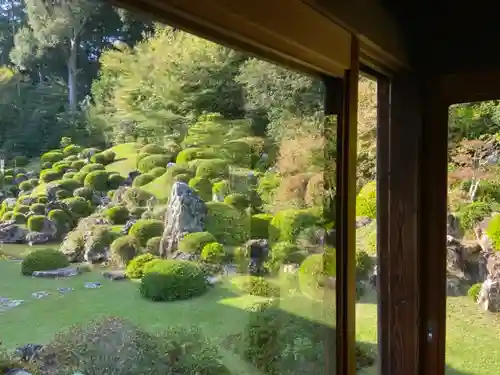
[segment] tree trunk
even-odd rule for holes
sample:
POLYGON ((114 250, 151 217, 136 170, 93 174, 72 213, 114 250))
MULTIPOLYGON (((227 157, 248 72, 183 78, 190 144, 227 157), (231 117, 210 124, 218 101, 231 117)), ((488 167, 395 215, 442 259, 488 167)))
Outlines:
POLYGON ((68 75, 68 99, 70 111, 74 114, 77 109, 77 56, 78 48, 77 37, 73 37, 70 41, 70 45, 69 56, 67 63, 68 75))

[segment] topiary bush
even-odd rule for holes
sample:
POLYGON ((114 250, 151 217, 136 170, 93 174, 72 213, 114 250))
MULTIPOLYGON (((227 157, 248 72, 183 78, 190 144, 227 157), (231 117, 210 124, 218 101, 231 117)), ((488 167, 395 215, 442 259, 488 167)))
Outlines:
POLYGON ((2 215, 1 220, 4 221, 8 221, 14 219, 12 218, 13 216, 13 212, 11 211, 7 212, 6 212, 2 215))
POLYGON ((42 163, 41 164, 41 170, 50 169, 52 168, 52 163, 48 162, 44 162, 42 163))
POLYGON ((15 166, 18 167, 24 167, 28 165, 29 164, 29 160, 26 156, 22 155, 17 155, 19 156, 15 156, 13 160, 15 166))
POLYGON ((196 177, 195 177, 190 180, 188 184, 196 193, 203 201, 208 202, 212 200, 212 184, 210 180, 206 178, 196 177))
POLYGON ((470 230, 474 229, 474 226, 480 222, 486 217, 492 213, 492 208, 490 202, 481 201, 477 201, 468 204, 460 208, 457 216, 459 217, 461 225, 465 230, 470 230))
POLYGON ((71 168, 71 164, 70 163, 63 160, 53 164, 52 169, 53 169, 61 173, 62 174, 69 170, 71 168))
POLYGON ((160 251, 161 239, 163 238, 160 236, 155 236, 157 237, 153 237, 148 240, 145 247, 145 251, 151 254, 155 255, 159 255, 160 251))
POLYGON ((64 190, 72 194, 75 190, 81 187, 80 183, 74 179, 61 179, 63 180, 55 181, 53 185, 60 189, 64 190))
POLYGON ((211 179, 228 177, 229 173, 229 169, 228 162, 222 159, 208 159, 204 160, 202 159, 198 164, 196 171, 196 177, 211 179))
POLYGON ((69 266, 69 262, 66 256, 62 253, 56 250, 52 249, 42 249, 40 250, 36 250, 27 255, 24 259, 21 264, 21 271, 22 275, 30 276, 36 271, 43 271, 67 267, 69 266))
POLYGON ((50 210, 48 214, 48 218, 56 224, 57 232, 58 234, 62 234, 68 230, 70 230, 73 225, 73 221, 69 214, 63 210, 59 209, 52 209, 54 210, 50 210))
POLYGON ((226 256, 226 253, 223 245, 217 242, 212 242, 203 246, 201 253, 201 259, 206 262, 213 263, 217 264, 222 262, 226 256))
POLYGON ((477 302, 479 295, 480 292, 482 288, 482 283, 476 283, 469 288, 468 292, 468 296, 475 302, 477 302))
POLYGON ((71 144, 63 148, 63 154, 66 156, 76 155, 80 153, 82 150, 83 149, 79 146, 74 144, 71 144))
POLYGON ((376 181, 372 181, 365 185, 360 191, 356 199, 356 215, 376 219, 376 181))
POLYGON ((278 288, 270 283, 265 278, 256 276, 251 276, 246 279, 242 285, 242 290, 247 293, 251 295, 259 296, 264 297, 278 297, 280 293, 278 288))
POLYGON ((233 206, 239 210, 243 210, 249 207, 250 205, 250 200, 247 196, 247 195, 240 193, 234 193, 227 195, 224 199, 224 203, 228 204, 233 206))
POLYGON ((251 228, 250 226, 251 234, 251 239, 269 239, 269 230, 270 224, 273 218, 273 215, 264 213, 262 214, 256 214, 251 216, 251 228))
POLYGON ((269 259, 266 263, 266 267, 273 272, 278 272, 282 264, 301 264, 304 259, 305 259, 306 255, 302 252, 299 249, 295 244, 288 242, 278 242, 272 246, 269 259))
POLYGON ((49 170, 45 170, 41 171, 40 176, 40 180, 46 183, 53 181, 59 180, 62 176, 62 173, 54 169, 47 169, 49 170))
POLYGON ((146 174, 148 173, 137 176, 133 181, 132 186, 138 188, 143 186, 149 183, 155 179, 155 178, 153 175, 149 174, 146 174))
POLYGON ((18 224, 25 224, 26 222, 26 218, 25 214, 24 214, 20 212, 13 212, 12 215, 11 219, 15 221, 18 224))
POLYGON ((497 251, 500 250, 500 215, 497 215, 493 216, 488 224, 486 231, 487 235, 491 239, 493 246, 497 251))
POLYGON ((147 173, 157 167, 166 167, 171 160, 170 156, 161 154, 155 154, 153 155, 149 155, 141 159, 138 163, 138 170, 142 173, 147 173))
POLYGON ((43 228, 46 217, 42 215, 33 215, 29 217, 27 222, 27 226, 30 231, 37 232, 41 232, 43 228))
POLYGON ((82 167, 80 172, 88 174, 89 173, 94 171, 105 170, 105 168, 103 164, 97 163, 90 163, 88 164, 87 164, 82 167))
POLYGON ((108 189, 108 172, 103 170, 98 170, 90 172, 89 172, 84 181, 84 186, 87 187, 94 189, 92 190, 101 191, 107 191, 108 189))
POLYGON ((3 178, 3 183, 8 185, 12 184, 14 180, 13 176, 7 175, 6 174, 3 178))
POLYGON ((74 178, 77 173, 75 172, 67 172, 65 173, 64 173, 62 178, 64 179, 62 180, 67 179, 74 179, 74 178))
POLYGON ((92 212, 90 202, 81 197, 73 197, 62 200, 66 205, 71 213, 75 218, 79 218, 87 216, 92 212))
POLYGON ((212 191, 213 195, 217 195, 219 197, 225 197, 231 193, 231 188, 230 181, 228 180, 222 180, 213 184, 212 191))
POLYGON ((62 160, 64 159, 64 155, 62 152, 56 151, 50 151, 43 154, 42 153, 41 159, 42 163, 47 162, 52 163, 52 164, 62 160))
POLYGON ((218 242, 227 245, 238 245, 244 242, 250 238, 250 217, 244 212, 238 210, 232 206, 221 202, 206 202, 207 212, 207 216, 205 222, 205 229, 214 235, 218 242))
POLYGON ((214 157, 214 153, 212 150, 194 147, 195 148, 187 148, 179 152, 176 159, 176 163, 180 165, 187 165, 191 161, 197 159, 210 159, 214 157))
POLYGON ((147 254, 142 254, 137 256, 130 261, 127 266, 126 271, 126 275, 131 279, 138 279, 143 277, 144 267, 150 262, 154 260, 160 258, 149 253, 145 253, 147 254))
POLYGON ((71 163, 71 169, 79 170, 83 168, 85 165, 85 161, 83 160, 76 160, 72 162, 71 163))
POLYGON ((74 174, 73 179, 77 181, 81 184, 83 185, 85 179, 88 174, 87 172, 83 172, 81 171, 74 174))
POLYGON ((29 181, 24 181, 19 184, 19 187, 21 191, 29 191, 34 188, 33 184, 32 184, 31 180, 27 180, 29 181))
POLYGON ((80 197, 86 200, 92 200, 94 193, 93 189, 89 187, 82 187, 74 190, 73 195, 76 197, 80 197))
POLYGON ((123 200, 127 206, 141 207, 146 206, 148 201, 153 195, 145 190, 138 188, 128 188, 123 195, 123 200))
POLYGON ((162 236, 163 230, 163 222, 159 220, 149 219, 139 219, 130 229, 129 234, 137 238, 141 246, 146 246, 148 240, 154 237, 162 236))
POLYGON ((185 235, 181 241, 179 241, 178 248, 181 252, 189 253, 200 254, 205 245, 210 243, 217 242, 216 238, 212 234, 208 232, 195 232, 193 233, 189 233, 185 235))
POLYGON ((91 162, 100 164, 105 165, 109 164, 113 162, 115 157, 115 153, 112 151, 108 150, 103 152, 94 154, 91 158, 91 162))
POLYGON ((301 291, 312 296, 317 296, 325 284, 326 278, 336 276, 336 267, 335 248, 328 248, 323 254, 313 254, 308 256, 302 263, 298 272, 299 283, 301 291))
POLYGON ((147 144, 140 149, 139 153, 144 154, 148 154, 153 155, 158 154, 162 154, 166 153, 166 150, 162 147, 158 145, 154 144, 147 144))
POLYGON ((271 221, 269 228, 269 239, 271 243, 281 242, 282 241, 294 243, 301 232, 306 228, 314 226, 318 223, 319 217, 310 211, 308 210, 301 210, 289 209, 278 212, 271 221))
POLYGON ((140 291, 142 297, 155 301, 169 301, 187 299, 201 295, 206 292, 208 287, 203 270, 199 265, 193 262, 176 260, 153 260, 144 266, 144 275, 141 282, 140 291))
POLYGON ((140 245, 136 237, 130 235, 126 235, 118 238, 113 241, 110 246, 111 254, 111 259, 112 263, 118 266, 125 266, 135 257, 139 254, 140 250, 140 245))
POLYGON ((127 179, 119 174, 110 174, 108 178, 108 188, 111 189, 116 189, 122 185, 126 180, 127 179))
POLYGON ((126 223, 129 217, 129 213, 128 209, 124 206, 120 205, 116 205, 118 206, 111 207, 106 210, 105 213, 106 216, 112 224, 117 224, 117 225, 126 223))
POLYGON ((46 207, 45 204, 39 203, 35 203, 30 206, 30 211, 36 214, 40 215, 44 215, 46 207))
POLYGON ((157 178, 158 177, 162 176, 167 170, 165 167, 155 167, 149 171, 149 174, 157 178))

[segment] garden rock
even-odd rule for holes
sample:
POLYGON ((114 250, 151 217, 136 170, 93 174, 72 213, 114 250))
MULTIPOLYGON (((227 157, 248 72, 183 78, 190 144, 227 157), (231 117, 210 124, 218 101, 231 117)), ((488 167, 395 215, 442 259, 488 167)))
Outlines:
POLYGON ((128 279, 127 278, 125 270, 117 270, 113 271, 106 271, 102 273, 103 277, 107 278, 114 281, 124 280, 128 279))
POLYGON ((455 238, 462 238, 463 235, 460 223, 460 221, 456 215, 449 213, 447 216, 447 235, 449 235, 455 238))
POLYGON ((102 285, 101 283, 97 282, 87 282, 84 284, 84 288, 89 289, 97 289, 101 287, 102 285))
POLYGON ((78 268, 69 267, 65 267, 65 268, 56 269, 52 270, 40 271, 34 271, 32 275, 33 277, 52 278, 62 278, 75 276, 79 274, 80 272, 78 268))
POLYGON ((177 251, 172 254, 171 258, 177 260, 194 261, 198 261, 200 257, 199 256, 199 255, 192 253, 186 253, 181 251, 177 251))
POLYGON ((32 297, 34 297, 36 299, 42 299, 48 297, 50 294, 48 292, 44 291, 40 291, 32 293, 32 297))
POLYGON ((43 244, 48 243, 51 239, 51 238, 48 234, 39 232, 31 232, 26 235, 26 242, 31 246, 39 244, 43 244))
POLYGON ((481 289, 479 293, 477 302, 485 311, 494 312, 500 312, 500 280, 497 278, 488 278, 482 285, 481 289))
POLYGON ((32 375, 32 373, 25 371, 27 370, 16 368, 12 368, 14 369, 10 369, 4 374, 7 375, 32 375))
POLYGON ((13 208, 16 204, 16 198, 7 198, 4 201, 6 206, 8 207, 6 208, 13 208))
POLYGON ((105 262, 109 259, 109 246, 102 246, 98 237, 94 235, 93 231, 86 231, 83 236, 84 248, 83 252, 84 256, 83 257, 86 262, 93 264, 105 262))
POLYGON ((22 228, 13 221, 7 221, 0 224, 0 243, 11 244, 20 243, 24 243, 26 239, 26 236, 28 232, 27 230, 22 228))
POLYGON ((371 218, 367 217, 358 217, 356 220, 356 228, 360 228, 364 227, 368 225, 373 221, 371 218))
POLYGON ((65 294, 74 290, 73 288, 67 287, 61 287, 57 288, 58 292, 62 294, 65 294))
POLYGON ((8 310, 12 308, 17 307, 23 303, 25 301, 23 300, 16 300, 9 298, 4 297, 0 297, 0 312, 2 312, 8 310))
POLYGON ((169 199, 164 219, 165 223, 165 227, 160 244, 160 256, 166 258, 175 252, 177 249, 179 241, 188 233, 199 232, 203 232, 207 210, 205 204, 191 188, 185 182, 177 182, 173 185, 170 198, 169 199))
POLYGON ((114 204, 121 204, 123 201, 125 193, 129 190, 129 187, 125 186, 120 186, 115 192, 113 195, 112 202, 114 204))

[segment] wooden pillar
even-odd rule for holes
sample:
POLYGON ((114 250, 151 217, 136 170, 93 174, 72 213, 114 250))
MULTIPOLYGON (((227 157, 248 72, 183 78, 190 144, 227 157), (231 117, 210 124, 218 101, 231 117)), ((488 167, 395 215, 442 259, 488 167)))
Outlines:
POLYGON ((390 81, 390 87, 382 83, 379 93, 379 129, 377 143, 379 155, 378 166, 378 246, 379 264, 378 268, 379 302, 379 357, 380 375, 417 375, 419 367, 419 270, 418 223, 420 168, 419 162, 420 156, 422 113, 418 80, 407 73, 399 73, 390 81))

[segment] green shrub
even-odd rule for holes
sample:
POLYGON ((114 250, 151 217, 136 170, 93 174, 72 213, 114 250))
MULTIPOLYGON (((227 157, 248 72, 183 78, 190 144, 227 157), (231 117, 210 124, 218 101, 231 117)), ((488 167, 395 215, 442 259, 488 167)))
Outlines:
POLYGON ((29 160, 26 156, 20 155, 16 156, 15 156, 13 161, 14 161, 16 167, 24 167, 28 165, 29 164, 29 160))
POLYGON ((360 191, 356 199, 356 215, 359 216, 368 217, 374 219, 376 218, 376 181, 373 181, 366 184, 360 191))
POLYGON ((174 178, 173 178, 175 182, 183 182, 187 184, 188 184, 191 178, 191 175, 187 174, 177 174, 179 175, 175 175, 174 178))
POLYGON ((85 179, 88 174, 86 171, 85 173, 80 171, 80 172, 75 173, 75 176, 74 174, 73 179, 77 181, 81 184, 83 185, 85 179))
POLYGON ((110 248, 111 252, 111 259, 114 264, 120 266, 125 266, 135 257, 139 254, 140 250, 140 245, 136 237, 130 235, 126 235, 118 238, 114 240, 111 244, 110 248))
POLYGON ((267 172, 260 178, 259 178, 257 190, 260 196, 265 204, 272 205, 274 201, 276 192, 281 182, 282 178, 278 174, 271 172, 267 172))
POLYGON ((156 178, 152 175, 147 173, 146 174, 142 174, 136 177, 133 181, 132 186, 138 188, 143 186, 149 183, 155 179, 156 178))
POLYGON ((68 198, 72 196, 71 192, 69 192, 65 190, 60 189, 58 190, 57 190, 55 194, 57 199, 60 200, 62 200, 68 198))
POLYGON ((42 163, 41 164, 41 170, 50 169, 52 168, 52 163, 50 162, 44 162, 42 163))
POLYGON ((89 172, 84 181, 84 186, 87 187, 91 188, 97 191, 107 191, 108 189, 108 172, 106 171, 101 170, 97 170, 95 171, 89 172))
POLYGON ((251 239, 269 239, 269 230, 270 224, 273 218, 272 214, 262 214, 256 214, 251 216, 251 239))
POLYGON ((77 170, 81 170, 85 165, 85 161, 83 160, 78 160, 71 162, 71 168, 77 170))
POLYGON ((7 175, 6 174, 3 178, 3 182, 8 185, 12 184, 14 180, 13 176, 7 175))
POLYGON ((86 174, 94 171, 105 170, 105 168, 103 164, 97 163, 91 163, 87 164, 82 167, 80 172, 85 173, 87 173, 86 174))
POLYGON ((209 179, 199 177, 195 177, 190 180, 188 184, 198 195, 203 201, 208 202, 212 200, 212 184, 209 179))
POLYGON ((29 212, 30 211, 30 207, 26 205, 21 204, 17 204, 14 210, 16 212, 22 213, 25 214, 29 212))
POLYGON ((52 209, 54 210, 50 210, 48 214, 48 218, 56 224, 56 227, 59 234, 66 230, 70 229, 72 225, 72 218, 64 210, 58 209, 52 209))
POLYGON ((155 177, 157 177, 156 178, 161 176, 166 172, 166 168, 164 167, 156 167, 152 169, 148 173, 155 177))
POLYGON ((224 203, 228 204, 233 206, 239 210, 243 210, 249 207, 250 205, 250 201, 246 194, 239 193, 228 194, 224 199, 224 203))
POLYGON ((289 209, 278 212, 271 221, 269 229, 269 238, 271 243, 274 243, 282 241, 294 243, 301 232, 306 228, 316 225, 319 217, 308 210, 301 210, 289 209))
POLYGON ((18 224, 25 224, 26 222, 26 218, 25 214, 24 214, 20 212, 13 212, 11 219, 15 221, 18 224))
POLYGON ((74 178, 77 173, 78 172, 67 172, 62 176, 63 180, 66 179, 73 179, 74 181, 74 178))
POLYGON ((37 232, 41 232, 44 226, 44 224, 46 217, 43 215, 33 215, 29 217, 27 222, 27 226, 30 231, 37 232))
POLYGON ((71 168, 71 164, 70 163, 63 160, 53 164, 52 169, 57 171, 61 173, 62 174, 64 173, 71 168))
POLYGON ((90 202, 81 197, 71 197, 73 198, 68 198, 63 201, 67 206, 69 211, 73 214, 75 218, 79 218, 87 216, 91 213, 91 207, 90 202))
POLYGON ((102 153, 97 153, 91 156, 90 160, 92 163, 96 163, 104 165, 108 164, 106 156, 101 152, 102 153))
POLYGON ((39 250, 36 250, 27 255, 24 259, 21 264, 21 273, 24 275, 31 276, 34 271, 42 271, 55 269, 62 268, 69 266, 69 262, 66 256, 62 253, 56 250, 52 249, 43 249, 39 250))
POLYGON ((131 217, 137 218, 141 218, 143 214, 147 211, 147 208, 145 207, 131 207, 129 211, 131 217))
POLYGON ((226 253, 223 245, 217 242, 212 242, 203 246, 201 253, 201 259, 209 263, 221 263, 224 259, 226 257, 226 253))
POLYGON ((228 180, 221 180, 221 181, 214 183, 212 189, 212 193, 217 196, 226 197, 231 191, 230 181, 228 180))
POLYGON ((74 144, 70 144, 63 149, 63 154, 66 156, 76 155, 80 153, 82 150, 83 149, 79 146, 74 144))
POLYGON ((493 244, 493 246, 497 251, 500 250, 500 215, 496 215, 494 216, 493 216, 488 224, 486 231, 488 236, 491 240, 493 244))
POLYGON ((36 199, 37 203, 46 204, 48 203, 48 196, 46 195, 39 195, 36 199))
POLYGON ((43 215, 45 212, 45 208, 46 208, 45 204, 39 203, 35 203, 30 206, 30 211, 34 213, 39 215, 43 215))
POLYGON ((34 187, 29 179, 28 181, 24 181, 19 184, 19 187, 21 191, 28 191, 34 188, 34 187))
POLYGON ((367 279, 371 272, 373 268, 373 261, 369 254, 367 252, 363 251, 358 251, 356 254, 356 274, 358 279, 361 280, 367 279))
POLYGON ((111 189, 116 189, 122 185, 125 182, 126 178, 118 174, 110 174, 108 178, 108 188, 111 189))
POLYGON ((11 211, 10 211, 3 213, 3 214, 1 218, 2 221, 7 221, 12 220, 13 212, 11 211))
POLYGON ((164 155, 156 154, 154 155, 149 155, 143 158, 138 163, 138 170, 142 173, 147 173, 153 169, 157 167, 166 167, 167 165, 171 160, 171 159, 168 155, 164 155))
POLYGON ((40 176, 40 180, 46 183, 53 181, 59 180, 62 176, 62 173, 56 170, 52 169, 47 169, 49 170, 45 170, 41 171, 40 176))
POLYGON ((300 288, 303 292, 314 296, 318 294, 318 293, 324 285, 327 277, 332 277, 336 276, 336 267, 335 248, 328 248, 323 254, 313 254, 308 256, 302 263, 299 269, 298 274, 300 288))
POLYGON ((198 177, 210 179, 221 178, 229 176, 229 170, 228 161, 221 159, 207 159, 205 160, 201 160, 198 165, 196 171, 196 176, 198 177))
POLYGON ((72 193, 77 189, 81 187, 81 184, 77 181, 73 179, 61 179, 63 180, 56 181, 54 182, 54 186, 58 187, 60 189, 65 190, 68 192, 72 193))
POLYGON ((88 187, 80 187, 82 188, 77 188, 73 193, 74 196, 76 197, 80 197, 86 200, 92 200, 94 193, 92 188, 88 187))
POLYGON ((251 295, 259 296, 264 297, 278 297, 280 293, 278 288, 270 283, 264 278, 255 276, 250 276, 245 281, 242 286, 243 291, 251 295))
POLYGON ((191 161, 197 159, 210 159, 214 157, 214 152, 208 149, 199 148, 193 147, 195 148, 187 148, 179 152, 176 159, 176 163, 180 165, 187 165, 191 161))
POLYGON ((187 299, 204 294, 207 290, 207 284, 203 270, 199 265, 193 262, 173 260, 162 260, 158 259, 147 263, 144 267, 144 275, 141 282, 140 288, 140 292, 143 297, 155 301, 169 301, 187 299))
POLYGON ((464 229, 469 230, 474 229, 474 226, 480 222, 486 217, 492 213, 492 208, 490 203, 483 201, 477 201, 468 204, 460 208, 458 215, 460 219, 461 225, 464 229))
POLYGON ((293 263, 294 264, 301 264, 305 257, 305 254, 299 250, 299 249, 295 244, 288 242, 279 242, 274 244, 271 250, 269 260, 266 265, 269 269, 274 272, 279 271, 281 265, 293 263))
POLYGON ((246 241, 250 236, 250 219, 248 215, 227 204, 220 202, 207 202, 206 205, 208 213, 205 222, 206 231, 212 233, 217 240, 217 242, 227 245, 238 245, 246 241))
POLYGON ((477 302, 479 295, 480 292, 482 288, 482 283, 476 283, 469 288, 468 292, 468 296, 475 302, 477 302))
POLYGON ((141 148, 139 152, 142 153, 151 154, 149 155, 159 154, 163 154, 167 151, 164 148, 158 145, 154 144, 147 144, 141 148))
POLYGON ((131 260, 128 264, 126 268, 126 275, 131 279, 139 279, 143 277, 144 268, 146 264, 158 258, 152 254, 148 253, 142 254, 137 256, 131 260))
POLYGON ((146 246, 148 240, 154 237, 161 236, 163 232, 163 222, 159 220, 149 219, 141 219, 136 222, 130 229, 129 234, 137 238, 141 246, 146 246))
POLYGON ((126 190, 126 191, 123 195, 123 200, 127 205, 128 206, 137 206, 141 207, 146 206, 147 202, 153 195, 146 191, 142 189, 138 188, 130 188, 126 190))
POLYGON ((72 155, 65 157, 64 161, 71 163, 75 161, 79 160, 77 155, 72 155))
POLYGON ((217 242, 216 238, 212 234, 208 232, 196 232, 192 233, 189 233, 185 235, 181 241, 179 241, 178 248, 181 252, 190 253, 201 254, 202 250, 204 246, 210 243, 217 242))
POLYGON ((105 212, 105 214, 112 224, 125 224, 127 221, 129 217, 129 212, 127 208, 124 206, 119 205, 112 207, 108 208, 105 212))
POLYGON ((43 154, 42 153, 41 159, 42 163, 44 162, 55 163, 64 159, 64 156, 62 152, 54 151, 50 151, 43 154))
POLYGON ((146 252, 147 252, 154 255, 159 255, 160 251, 161 240, 162 238, 161 236, 157 236, 149 239, 146 244, 145 248, 146 252))

